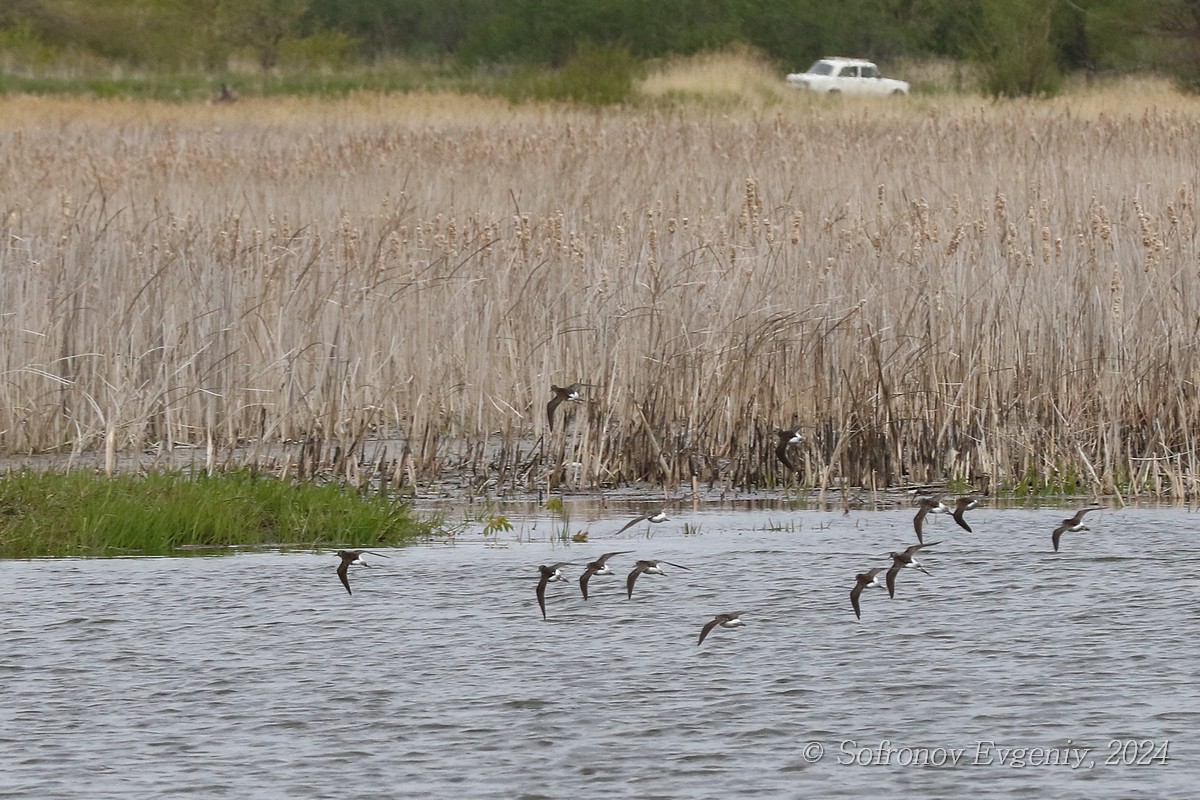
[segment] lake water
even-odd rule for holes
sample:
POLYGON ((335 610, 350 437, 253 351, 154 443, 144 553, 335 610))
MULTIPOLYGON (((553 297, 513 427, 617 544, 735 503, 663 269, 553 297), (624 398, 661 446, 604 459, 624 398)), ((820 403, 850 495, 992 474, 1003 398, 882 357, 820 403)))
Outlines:
POLYGON ((352 597, 339 585, 333 554, 255 553, 221 557, 0 562, 5 629, 0 662, 0 798, 522 798, 963 797, 967 783, 974 798, 1195 796, 1200 720, 1200 624, 1192 584, 1200 569, 1195 515, 1175 508, 1107 510, 1088 515, 1089 532, 1064 535, 1060 554, 1051 551, 1050 532, 1064 511, 982 509, 968 513, 973 535, 941 516, 926 519, 925 575, 904 569, 893 601, 880 588, 864 591, 860 623, 847 599, 856 575, 914 540, 911 509, 852 513, 695 511, 606 540, 631 514, 595 521, 589 544, 556 544, 545 521, 495 545, 470 531, 448 542, 387 551, 376 568, 351 567, 352 597), (594 577, 585 603, 574 580, 550 585, 545 622, 534 597, 536 565, 629 549, 610 561, 617 575, 594 577), (635 558, 661 558, 693 568, 640 578, 630 602, 623 589, 635 558), (699 628, 716 613, 743 610, 745 628, 715 631, 698 647, 699 628))

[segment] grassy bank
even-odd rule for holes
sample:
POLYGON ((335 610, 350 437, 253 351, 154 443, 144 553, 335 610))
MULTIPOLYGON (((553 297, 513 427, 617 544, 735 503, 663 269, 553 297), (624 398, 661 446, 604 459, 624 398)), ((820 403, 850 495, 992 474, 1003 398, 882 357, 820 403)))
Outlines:
POLYGON ((106 478, 87 471, 59 472, 14 472, 0 479, 0 558, 71 556, 165 555, 195 548, 289 546, 309 548, 392 546, 406 543, 429 531, 429 524, 417 521, 406 506, 377 495, 362 495, 333 484, 291 483, 245 470, 207 475, 152 474, 106 478))
POLYGON ((489 491, 559 482, 586 488, 646 479, 675 489, 691 480, 744 489, 777 484, 882 486, 944 479, 1002 487, 1189 495, 1200 476, 1200 402, 1193 385, 1200 366, 1200 220, 1193 177, 1200 173, 1200 102, 1155 83, 1088 89, 1050 100, 993 102, 954 94, 897 102, 777 96, 738 106, 740 77, 713 104, 686 99, 716 78, 678 73, 649 84, 647 105, 606 111, 449 94, 257 99, 225 106, 24 97, 0 98, 0 168, 7 195, 0 210, 0 451, 82 453, 277 448, 354 480, 382 471, 397 485, 457 473, 489 491), (544 419, 550 383, 590 382, 587 406, 564 406, 553 433, 544 419), (807 437, 790 451, 795 473, 776 460, 774 428, 796 423, 807 437), (384 455, 371 442, 387 435, 399 441, 384 455))
MULTIPOLYGON (((368 93, 447 93, 504 99, 515 103, 557 101, 596 106, 659 107, 665 104, 727 108, 776 106, 797 95, 783 80, 788 71, 802 71, 808 64, 780 65, 749 49, 735 48, 688 56, 637 62, 614 50, 588 49, 560 69, 530 65, 470 68, 450 63, 391 60, 371 66, 350 66, 264 71, 253 69, 220 72, 178 71, 146 71, 93 64, 79 65, 62 64, 14 68, 0 56, 0 93, 99 99, 120 99, 174 103, 202 103, 216 100, 224 84, 242 101, 284 97, 333 99, 368 93)), ((888 73, 910 81, 915 93, 926 95, 970 95, 980 83, 971 65, 939 61, 903 62, 891 68, 888 73)))
MULTIPOLYGON (((431 62, 388 61, 374 66, 347 66, 332 68, 224 71, 220 72, 174 71, 169 72, 93 66, 83 68, 59 65, 36 68, 6 69, 0 54, 0 95, 11 94, 188 103, 215 101, 223 84, 231 89, 235 99, 250 100, 276 97, 335 98, 364 93, 420 93, 441 92, 503 98, 512 102, 560 100, 596 105, 636 102, 635 80, 646 68, 628 58, 612 60, 603 55, 577 58, 561 69, 530 65, 475 69, 431 62)), ((759 60, 752 67, 763 72, 771 68, 759 60)))

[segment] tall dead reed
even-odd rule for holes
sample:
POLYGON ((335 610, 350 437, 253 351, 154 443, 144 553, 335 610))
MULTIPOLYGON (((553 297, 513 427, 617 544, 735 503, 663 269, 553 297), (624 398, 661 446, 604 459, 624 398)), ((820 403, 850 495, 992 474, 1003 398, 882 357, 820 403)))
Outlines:
POLYGON ((327 102, 276 101, 207 108, 9 98, 0 114, 0 449, 9 454, 106 452, 110 469, 120 454, 202 447, 210 465, 222 458, 278 458, 283 470, 385 478, 391 486, 456 474, 480 492, 545 485, 589 487, 635 481, 751 488, 788 484, 885 486, 938 480, 1190 497, 1198 473, 1200 297, 1196 176, 1200 174, 1200 104, 1176 97, 1173 106, 1060 101, 987 103, 960 100, 831 104, 790 97, 768 109, 718 112, 698 108, 600 113, 559 108, 507 108, 482 100, 416 96, 327 102), (544 411, 551 383, 590 382, 586 404, 560 408, 562 424, 548 431, 544 411), (793 449, 794 475, 774 459, 775 429, 795 424, 807 438, 793 449))

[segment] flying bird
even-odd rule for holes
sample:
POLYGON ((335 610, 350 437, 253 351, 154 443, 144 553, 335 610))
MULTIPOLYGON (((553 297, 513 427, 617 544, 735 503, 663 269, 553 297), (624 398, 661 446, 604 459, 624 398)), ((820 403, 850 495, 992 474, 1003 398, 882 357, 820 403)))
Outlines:
POLYGON ((787 453, 789 445, 800 443, 803 439, 798 429, 776 430, 778 441, 775 451, 775 456, 789 469, 795 471, 795 467, 789 459, 787 453))
POLYGON ((977 506, 977 501, 968 497, 958 497, 952 515, 956 523, 962 528, 968 532, 972 532, 972 528, 965 520, 964 516, 966 511, 973 509, 977 506))
POLYGON ((638 560, 635 567, 630 573, 627 578, 627 593, 628 599, 631 599, 634 585, 639 575, 643 574, 666 575, 659 565, 664 564, 689 571, 691 569, 671 562, 659 560, 638 560))
POLYGON ((732 628, 744 626, 745 624, 740 618, 741 611, 738 612, 718 614, 710 621, 704 625, 699 636, 698 645, 702 644, 705 639, 714 628, 718 626, 725 628, 732 628))
POLYGON ((941 542, 932 542, 930 543, 923 543, 911 546, 901 553, 891 552, 890 554, 893 560, 893 564, 886 574, 886 582, 890 598, 894 598, 896 574, 904 567, 911 567, 919 570, 927 574, 931 574, 916 560, 915 553, 924 547, 933 546, 941 542))
POLYGON ((584 601, 588 600, 588 582, 593 575, 603 575, 612 574, 612 570, 607 564, 607 560, 615 555, 627 554, 634 551, 617 551, 615 552, 605 553, 595 560, 587 564, 585 570, 579 579, 579 583, 584 601))
POLYGON ((879 581, 878 574, 884 570, 883 566, 869 569, 869 572, 857 574, 855 578, 856 582, 855 586, 850 590, 850 596, 851 604, 857 618, 861 619, 860 601, 859 598, 864 589, 874 587, 878 587, 882 588, 885 585, 879 581))
POLYGON ((361 559, 363 553, 388 558, 388 556, 370 551, 360 550, 340 550, 335 554, 342 560, 337 569, 337 575, 349 594, 353 595, 348 580, 348 567, 352 565, 360 565, 366 567, 372 566, 361 559))
POLYGON ((536 588, 536 594, 539 606, 544 620, 547 619, 545 607, 545 594, 547 583, 554 581, 567 581, 561 571, 561 567, 574 564, 572 562, 557 562, 550 565, 539 565, 540 578, 536 588))
POLYGON ((919 543, 923 542, 922 528, 924 519, 930 513, 948 513, 949 509, 941 502, 942 495, 938 494, 933 496, 920 496, 916 498, 916 503, 920 506, 914 518, 914 526, 917 538, 919 543))
POLYGON ((626 523, 614 536, 617 536, 632 527, 644 521, 655 523, 661 523, 669 520, 664 511, 659 511, 652 514, 640 516, 626 523))
POLYGON ((551 389, 553 397, 547 404, 546 409, 549 430, 554 430, 554 418, 556 410, 563 402, 583 402, 579 391, 590 384, 575 383, 565 387, 561 387, 552 384, 551 389))
POLYGON ((1058 552, 1060 539, 1064 532, 1078 532, 1090 529, 1082 524, 1083 516, 1090 511, 1099 510, 1101 506, 1092 506, 1079 510, 1076 514, 1069 518, 1062 520, 1062 523, 1052 532, 1052 543, 1055 552, 1058 552))

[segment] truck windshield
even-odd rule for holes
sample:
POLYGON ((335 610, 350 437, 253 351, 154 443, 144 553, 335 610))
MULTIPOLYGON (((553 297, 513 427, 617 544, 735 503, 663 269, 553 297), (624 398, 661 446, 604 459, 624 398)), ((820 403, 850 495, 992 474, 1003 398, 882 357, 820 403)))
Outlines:
POLYGON ((833 65, 827 61, 819 60, 812 65, 807 71, 809 74, 824 75, 830 75, 833 73, 834 69, 833 65))

